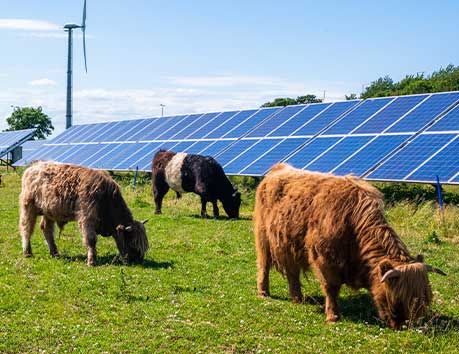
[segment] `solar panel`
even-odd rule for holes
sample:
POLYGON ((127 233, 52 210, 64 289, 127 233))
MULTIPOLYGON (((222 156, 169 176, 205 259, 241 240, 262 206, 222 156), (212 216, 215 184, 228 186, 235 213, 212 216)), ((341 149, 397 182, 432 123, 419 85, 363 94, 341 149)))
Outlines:
POLYGON ((336 137, 323 138, 325 137, 320 137, 313 140, 308 141, 306 145, 287 158, 285 162, 289 163, 298 168, 302 168, 308 164, 313 160, 319 155, 329 148, 338 141, 341 139, 336 137))
POLYGON ((356 151, 355 154, 351 155, 334 168, 331 172, 338 175, 343 175, 351 173, 356 175, 361 176, 388 154, 406 141, 408 136, 404 135, 386 135, 377 137, 367 145, 360 150, 356 151))
POLYGON ((227 173, 233 174, 237 174, 249 164, 257 158, 267 152, 274 145, 275 145, 281 141, 281 139, 259 139, 259 140, 239 155, 235 156, 233 160, 225 164, 224 168, 227 173))
MULTIPOLYGON (((265 174, 273 164, 285 161, 297 167, 324 172, 332 172, 339 175, 353 173, 369 179, 419 181, 430 182, 435 171, 444 182, 459 183, 459 168, 452 157, 456 155, 457 144, 454 140, 459 133, 459 91, 434 94, 427 94, 278 107, 236 111, 203 113, 157 118, 149 118, 73 126, 30 155, 28 159, 48 159, 79 164, 100 169, 150 171, 153 155, 160 149, 214 156, 224 167, 228 174, 260 176, 265 174)), ((27 163, 27 159, 23 159, 18 165, 27 163)))
POLYGON ((366 178, 376 180, 404 180, 407 175, 441 148, 456 136, 455 134, 422 134, 417 137, 400 150, 379 167, 368 175, 366 178))
POLYGON ((306 165, 304 168, 316 171, 329 172, 336 166, 340 163, 347 157, 356 151, 365 144, 372 138, 368 136, 356 136, 358 137, 350 136, 352 137, 347 137, 338 142, 325 151, 315 159, 306 165))
MULTIPOLYGON (((312 136, 317 134, 332 123, 337 120, 341 117, 349 110, 355 107, 361 101, 355 100, 357 101, 351 101, 337 102, 327 107, 321 111, 318 115, 313 117, 297 128, 289 135, 293 136, 312 136)), ((322 105, 316 105, 320 107, 322 105)))
POLYGON ((272 115, 269 119, 262 123, 255 129, 250 132, 247 136, 250 137, 263 137, 269 134, 275 129, 284 123, 290 121, 288 120, 293 119, 296 115, 308 106, 303 105, 298 106, 288 106, 272 115))
POLYGON ((30 159, 30 156, 34 156, 33 155, 37 150, 43 146, 43 144, 47 142, 46 140, 29 140, 22 144, 22 158, 25 159, 30 159))
POLYGON ((0 132, 0 158, 4 157, 11 151, 32 137, 35 132, 35 129, 23 129, 25 130, 8 131, 4 132, 0 132))
POLYGON ((382 110, 371 118, 371 119, 358 128, 358 129, 353 132, 357 134, 368 133, 376 134, 384 130, 415 108, 415 107, 426 99, 429 95, 418 95, 416 96, 403 96, 395 99, 382 110))
POLYGON ((404 119, 397 123, 388 130, 389 133, 410 132, 417 132, 423 127, 451 106, 459 101, 459 93, 449 93, 445 94, 432 94, 429 98, 407 115, 404 119))
POLYGON ((459 154, 459 141, 458 139, 459 135, 457 135, 447 143, 416 169, 409 174, 405 179, 411 181, 430 182, 435 180, 437 175, 438 175, 441 181, 447 181, 453 177, 459 170, 459 160, 457 157, 459 154))
POLYGON ((346 115, 335 124, 325 131, 324 134, 345 134, 349 133, 376 114, 388 104, 394 100, 394 98, 382 98, 378 99, 369 99, 365 101, 360 105, 346 115))
POLYGON ((289 139, 284 139, 276 144, 272 145, 271 149, 266 151, 264 154, 261 154, 250 162, 248 162, 246 167, 242 170, 237 173, 243 175, 261 176, 265 174, 274 164, 285 159, 291 152, 296 150, 309 139, 303 138, 287 138, 289 139))

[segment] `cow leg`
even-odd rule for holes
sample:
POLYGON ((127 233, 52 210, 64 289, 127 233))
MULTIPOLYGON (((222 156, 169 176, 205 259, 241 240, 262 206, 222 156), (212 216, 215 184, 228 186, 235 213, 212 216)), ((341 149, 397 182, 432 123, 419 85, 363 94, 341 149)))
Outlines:
POLYGON ((260 231, 255 230, 256 239, 257 261, 257 280, 258 296, 265 297, 270 295, 269 274, 272 261, 269 246, 269 244, 266 239, 266 235, 260 231))
POLYGON ((42 221, 41 219, 40 227, 42 231, 47 242, 50 254, 54 257, 58 257, 59 253, 55 242, 54 231, 54 226, 55 222, 50 219, 43 216, 42 221))
POLYGON ((83 236, 83 242, 84 244, 87 248, 87 265, 90 266, 95 266, 96 262, 96 247, 97 235, 93 227, 84 223, 80 222, 80 229, 83 236))
POLYGON ((30 207, 24 206, 21 205, 20 218, 20 231, 22 240, 23 254, 24 256, 28 257, 32 256, 32 252, 31 247, 30 240, 32 236, 34 229, 37 217, 37 215, 34 209, 30 207))
POLYGON ((291 298, 294 303, 302 303, 303 299, 302 293, 301 291, 300 272, 300 268, 295 266, 291 266, 288 270, 286 275, 287 275, 288 284, 289 286, 289 290, 291 298))
POLYGON ((215 201, 212 201, 213 211, 214 218, 218 218, 219 216, 219 209, 217 204, 217 200, 213 200, 215 201))
POLYGON ((154 195, 155 205, 155 214, 161 214, 162 202, 164 197, 167 193, 169 189, 169 185, 164 181, 160 181, 158 177, 155 181, 154 195))
POLYGON ((176 191, 176 198, 179 199, 182 197, 181 193, 176 191))
POLYGON ((340 289, 342 283, 338 275, 340 271, 329 266, 326 260, 319 256, 318 258, 314 260, 313 265, 320 282, 322 290, 326 296, 325 303, 325 308, 326 320, 329 322, 334 322, 338 321, 340 316, 339 312, 339 308, 337 303, 337 299, 340 289))
POLYGON ((207 200, 205 196, 201 195, 201 216, 202 218, 206 218, 208 217, 206 208, 207 200))

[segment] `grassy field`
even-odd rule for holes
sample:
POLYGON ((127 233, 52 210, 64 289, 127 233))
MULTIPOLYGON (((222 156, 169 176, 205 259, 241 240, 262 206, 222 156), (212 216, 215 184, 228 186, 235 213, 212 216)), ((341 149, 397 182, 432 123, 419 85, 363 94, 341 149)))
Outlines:
POLYGON ((343 287, 340 299, 343 320, 335 324, 325 324, 323 310, 323 297, 315 277, 310 274, 304 280, 304 293, 309 296, 302 306, 290 303, 286 281, 273 270, 271 277, 271 299, 259 299, 256 295, 256 269, 252 227, 253 191, 245 193, 241 220, 233 221, 224 218, 203 220, 198 217, 200 204, 196 195, 186 195, 178 202, 172 193, 167 194, 162 216, 154 216, 150 185, 140 185, 135 193, 127 183, 122 183, 124 195, 137 219, 151 218, 147 228, 151 248, 143 265, 127 266, 112 261, 117 251, 113 239, 100 237, 98 244, 98 266, 89 269, 84 262, 86 252, 74 223, 69 224, 57 241, 62 256, 58 260, 50 257, 43 237, 37 226, 32 242, 33 258, 22 258, 18 228, 18 197, 20 190, 20 176, 12 172, 3 176, 0 188, 0 352, 63 353, 69 352, 98 353, 206 352, 221 353, 293 353, 297 352, 326 353, 352 352, 357 353, 444 352, 453 353, 459 350, 459 209, 451 204, 447 206, 444 225, 433 201, 398 201, 387 209, 387 217, 414 254, 423 253, 429 263, 443 269, 449 276, 430 275, 434 296, 432 312, 422 325, 402 331, 393 331, 379 321, 367 291, 353 292, 343 287))

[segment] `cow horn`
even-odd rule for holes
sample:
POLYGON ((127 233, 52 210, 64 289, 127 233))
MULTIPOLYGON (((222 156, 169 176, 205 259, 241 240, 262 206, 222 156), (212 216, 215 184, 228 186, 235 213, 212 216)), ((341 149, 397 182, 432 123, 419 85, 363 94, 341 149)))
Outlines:
POLYGON ((129 232, 132 231, 132 226, 127 226, 125 229, 125 231, 129 232))
POLYGON ((381 280, 381 284, 382 283, 391 278, 399 277, 401 273, 400 270, 396 269, 392 269, 388 271, 384 274, 384 275, 381 280))
POLYGON ((448 274, 445 273, 440 269, 427 264, 425 265, 428 272, 432 272, 435 273, 445 276, 448 274))
POLYGON ((146 224, 149 220, 150 219, 147 219, 143 221, 142 220, 142 224, 146 224))

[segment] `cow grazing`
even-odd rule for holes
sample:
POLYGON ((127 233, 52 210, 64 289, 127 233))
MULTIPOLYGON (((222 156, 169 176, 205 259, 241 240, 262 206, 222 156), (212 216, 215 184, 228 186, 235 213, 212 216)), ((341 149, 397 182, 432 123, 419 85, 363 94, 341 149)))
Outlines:
POLYGON ((97 234, 104 236, 113 236, 122 258, 129 262, 141 262, 149 247, 148 241, 143 223, 134 220, 132 215, 122 196, 119 186, 113 181, 107 173, 73 165, 39 161, 34 163, 25 170, 22 179, 22 190, 20 196, 20 227, 24 256, 32 256, 30 241, 38 214, 43 216, 40 225, 52 256, 60 256, 54 238, 54 226, 56 222, 61 229, 68 221, 77 220, 85 244, 88 250, 87 262, 88 266, 94 266, 96 261, 96 246, 97 234))
POLYGON ((210 201, 213 206, 213 214, 216 219, 219 215, 219 210, 217 204, 217 199, 222 202, 224 210, 230 218, 238 218, 241 199, 240 193, 232 185, 226 176, 220 164, 211 157, 182 153, 177 153, 170 151, 161 150, 155 154, 152 164, 152 171, 153 175, 152 182, 156 209, 155 214, 161 214, 162 201, 169 188, 173 189, 178 195, 184 192, 193 192, 197 194, 201 197, 201 217, 207 217, 206 204, 210 201))
POLYGON ((370 292, 381 319, 386 320, 392 328, 397 328, 422 316, 431 302, 432 294, 427 272, 435 272, 445 275, 442 271, 424 263, 422 256, 412 257, 404 244, 387 222, 384 216, 382 196, 378 190, 364 181, 352 176, 339 177, 331 175, 298 170, 286 164, 279 164, 274 166, 257 188, 255 210, 255 233, 258 273, 258 295, 269 296, 269 270, 273 265, 287 278, 291 297, 294 302, 302 302, 300 274, 311 266, 317 275, 326 298, 325 309, 327 321, 333 322, 339 319, 337 300, 340 287, 345 284, 355 289, 367 288, 370 292))

